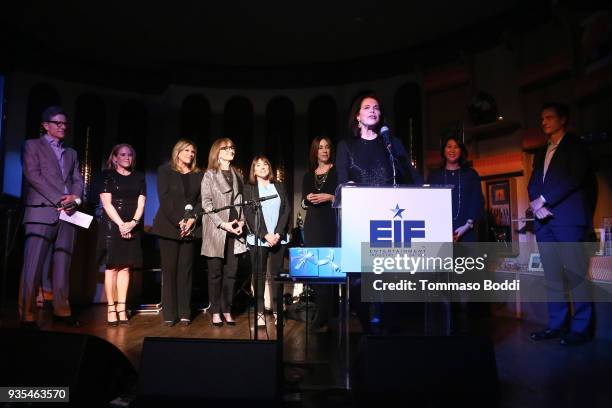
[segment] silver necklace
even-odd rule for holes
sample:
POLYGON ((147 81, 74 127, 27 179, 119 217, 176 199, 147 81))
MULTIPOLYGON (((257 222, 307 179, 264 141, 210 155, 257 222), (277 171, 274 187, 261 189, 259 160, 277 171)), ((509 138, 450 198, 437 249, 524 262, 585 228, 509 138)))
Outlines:
POLYGON ((316 172, 314 177, 315 179, 315 187, 317 191, 320 191, 325 183, 329 173, 329 171, 321 175, 317 175, 316 172))
MULTIPOLYGON (((453 218, 453 221, 456 221, 458 217, 460 211, 461 205, 461 168, 460 168, 455 171, 458 171, 458 204, 456 214, 453 218)), ((445 167, 444 172, 444 184, 448 186, 447 177, 447 171, 448 171, 445 167)), ((451 171, 451 175, 454 175, 454 171, 451 171)))
POLYGON ((314 175, 315 187, 317 191, 320 191, 325 183, 329 174, 331 167, 326 171, 326 172, 320 175, 316 175, 316 168, 314 172, 314 175))

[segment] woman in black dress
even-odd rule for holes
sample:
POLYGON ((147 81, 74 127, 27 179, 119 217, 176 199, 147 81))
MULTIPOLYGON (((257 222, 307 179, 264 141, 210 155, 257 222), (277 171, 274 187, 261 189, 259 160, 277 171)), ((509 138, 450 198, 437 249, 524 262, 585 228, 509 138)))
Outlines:
MULTIPOLYGON (((379 98, 373 93, 367 93, 356 98, 352 106, 349 117, 349 125, 350 135, 339 143, 337 151, 336 164, 339 184, 350 182, 378 186, 398 184, 422 184, 422 177, 411 165, 410 158, 400 140, 394 137, 389 138, 390 149, 393 153, 396 176, 394 181, 394 167, 390 159, 388 148, 383 141, 381 129, 385 122, 383 106, 379 98)), ((352 293, 356 295, 353 304, 358 308, 357 314, 366 333, 381 323, 381 314, 382 304, 374 303, 374 314, 370 317, 369 304, 360 302, 361 282, 360 276, 351 277, 352 293)), ((393 310, 399 308, 387 307, 390 313, 386 313, 388 320, 393 320, 393 310)))
POLYGON ((317 137, 311 143, 309 156, 310 166, 310 171, 304 175, 302 186, 303 198, 301 207, 307 211, 304 227, 304 244, 308 247, 335 247, 337 238, 337 227, 335 210, 331 207, 338 182, 337 172, 332 161, 333 153, 333 146, 330 139, 326 137, 317 137))
MULTIPOLYGON (((445 139, 440 149, 441 163, 439 168, 431 172, 428 177, 428 183, 434 185, 452 185, 452 218, 453 242, 474 242, 479 241, 474 226, 483 219, 484 207, 484 201, 479 174, 468 164, 468 152, 464 144, 458 137, 451 136, 445 139)), ((451 332, 459 334, 469 332, 471 311, 482 313, 485 309, 477 310, 482 307, 477 303, 468 303, 466 298, 461 297, 455 301, 451 302, 450 311, 450 318, 451 332)), ((476 248, 469 246, 455 246, 454 251, 455 256, 467 256, 474 257, 479 256, 471 252, 476 248)))
POLYGON ((128 144, 119 144, 113 148, 107 161, 107 169, 103 171, 100 198, 104 211, 99 225, 98 248, 98 259, 100 263, 106 265, 105 276, 105 288, 108 304, 108 312, 107 321, 110 326, 129 323, 125 305, 129 282, 129 269, 140 266, 142 261, 142 252, 140 240, 142 219, 146 198, 146 186, 144 174, 134 171, 136 154, 132 146, 128 144))
MULTIPOLYGON (((333 161, 333 144, 329 138, 321 136, 315 138, 311 143, 309 156, 310 166, 310 171, 305 174, 302 185, 303 200, 301 205, 306 211, 306 218, 304 224, 304 244, 308 247, 337 247, 337 226, 336 211, 332 206, 335 196, 335 191, 338 184, 338 177, 333 161)), ((314 285, 316 303, 318 307, 318 323, 321 328, 326 328, 332 310, 335 299, 334 293, 337 286, 329 284, 314 285)))
POLYGON ((191 321, 191 311, 190 307, 192 283, 192 272, 197 239, 201 237, 201 224, 196 219, 196 214, 201 212, 202 207, 200 190, 203 174, 198 167, 196 159, 197 152, 196 145, 190 140, 180 139, 173 148, 170 162, 162 165, 158 168, 157 189, 160 206, 154 220, 151 232, 159 237, 162 272, 162 300, 164 324, 172 327, 180 320, 181 325, 189 325, 191 321))
POLYGON ((467 160, 468 152, 462 141, 454 136, 450 136, 445 140, 440 149, 441 161, 440 168, 430 173, 428 179, 428 184, 453 185, 452 194, 453 241, 472 242, 477 241, 477 235, 473 226, 482 219, 484 208, 484 200, 481 186, 480 177, 476 171, 470 167, 467 160))

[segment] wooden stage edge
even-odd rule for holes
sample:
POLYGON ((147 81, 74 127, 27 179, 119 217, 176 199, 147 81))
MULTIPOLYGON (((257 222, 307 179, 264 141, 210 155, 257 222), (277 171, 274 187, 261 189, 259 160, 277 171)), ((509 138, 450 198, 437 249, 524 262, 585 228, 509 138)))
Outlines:
MULTIPOLYGON (((234 316, 237 324, 233 327, 225 324, 221 327, 212 326, 210 314, 202 312, 192 315, 192 322, 188 327, 178 324, 172 327, 164 326, 161 314, 135 314, 131 316, 128 325, 121 325, 114 327, 109 326, 106 321, 107 309, 106 305, 91 305, 80 310, 76 315, 83 326, 77 328, 69 327, 63 324, 54 322, 52 318, 52 311, 46 309, 39 312, 37 322, 41 330, 59 332, 84 334, 96 336, 110 342, 126 355, 137 371, 139 369, 143 343, 145 337, 160 337, 210 339, 239 339, 248 340, 253 338, 253 333, 249 326, 249 316, 252 324, 252 315, 243 314, 234 316)), ((285 319, 284 344, 285 359, 299 360, 303 358, 305 353, 305 323, 285 319)), ((275 340, 277 332, 273 317, 268 315, 266 328, 258 328, 258 340, 275 340)), ((3 316, 0 326, 5 328, 20 327, 16 311, 3 316)), ((310 336, 308 347, 310 351, 316 345, 317 341, 310 336)))

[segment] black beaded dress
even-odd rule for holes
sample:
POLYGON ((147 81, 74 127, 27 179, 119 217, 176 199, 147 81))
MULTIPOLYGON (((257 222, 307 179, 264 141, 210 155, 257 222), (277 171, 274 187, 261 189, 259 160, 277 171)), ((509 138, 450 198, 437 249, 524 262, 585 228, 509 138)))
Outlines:
MULTIPOLYGON (((377 186, 393 185, 393 170, 387 149, 384 145, 381 136, 371 140, 350 137, 341 141, 338 145, 336 160, 336 166, 338 174, 338 183, 342 184, 351 181, 356 183, 377 186)), ((422 184, 422 176, 411 166, 410 157, 399 139, 391 137, 392 150, 395 158, 396 178, 397 184, 422 184)))
MULTIPOLYGON (((121 237, 118 225, 109 218, 104 210, 99 223, 97 253, 98 263, 110 266, 119 266, 140 267, 142 263, 142 254, 141 243, 142 221, 132 230, 132 238, 127 239, 121 237)), ((146 186, 144 174, 139 172, 133 172, 126 176, 120 174, 115 170, 103 170, 100 193, 110 193, 112 197, 112 204, 123 221, 128 222, 134 217, 138 204, 138 199, 140 195, 146 196, 146 186)))

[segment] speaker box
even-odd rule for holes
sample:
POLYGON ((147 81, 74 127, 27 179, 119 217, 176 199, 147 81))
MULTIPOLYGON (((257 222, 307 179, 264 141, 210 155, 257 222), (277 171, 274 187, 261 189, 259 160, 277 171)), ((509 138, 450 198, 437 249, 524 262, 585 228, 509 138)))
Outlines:
POLYGON ((110 401, 121 395, 131 392, 136 384, 136 373, 132 365, 122 352, 110 343, 94 336, 79 334, 13 329, 1 329, 0 334, 0 359, 2 366, 0 373, 0 385, 5 386, 56 386, 69 387, 70 404, 76 406, 86 405, 91 406, 107 405, 110 401))
POLYGON ((180 403, 210 401, 241 401, 268 406, 279 400, 279 376, 276 341, 222 340, 178 338, 153 338, 149 337, 144 339, 137 399, 138 406, 146 406, 147 402, 171 402, 180 403))
POLYGON ((437 403, 443 404, 462 401, 474 405, 494 405, 498 395, 498 378, 493 343, 489 338, 475 336, 415 337, 405 336, 368 336, 363 338, 359 346, 354 382, 358 403, 365 405, 374 402, 391 401, 418 401, 432 407, 437 403))

